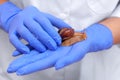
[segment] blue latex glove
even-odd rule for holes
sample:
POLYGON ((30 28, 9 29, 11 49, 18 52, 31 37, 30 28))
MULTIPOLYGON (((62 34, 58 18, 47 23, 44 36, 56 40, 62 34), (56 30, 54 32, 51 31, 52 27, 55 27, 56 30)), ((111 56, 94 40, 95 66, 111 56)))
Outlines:
POLYGON ((14 3, 8 2, 3 3, 5 4, 0 5, 0 22, 1 28, 5 31, 9 33, 9 38, 11 43, 15 46, 17 50, 23 53, 29 53, 29 48, 24 44, 20 41, 20 37, 21 38, 25 40, 34 48, 38 51, 41 52, 45 51, 47 49, 55 50, 58 47, 56 46, 61 44, 61 38, 57 31, 56 31, 54 27, 59 28, 65 27, 69 27, 69 25, 65 23, 61 20, 49 14, 41 12, 36 8, 32 6, 30 6, 22 10, 13 4, 14 3))
POLYGON ((16 75, 21 75, 30 74, 30 73, 45 69, 49 68, 54 66, 54 65, 58 59, 65 56, 69 51, 70 49, 71 51, 71 46, 69 47, 62 47, 56 48, 58 49, 54 51, 48 50, 42 53, 37 52, 39 51, 33 50, 29 53, 31 54, 25 54, 15 60, 10 64, 8 69, 7 72, 10 73, 16 72, 18 74, 16 75), (27 68, 29 67, 29 69, 25 69, 27 68))
POLYGON ((60 69, 71 64, 81 60, 86 54, 90 52, 94 52, 104 50, 110 48, 113 44, 113 39, 111 31, 106 27, 103 25, 99 24, 95 24, 88 27, 88 28, 84 30, 87 35, 87 39, 81 42, 79 42, 71 46, 66 47, 60 46, 57 50, 53 51, 48 50, 45 52, 41 54, 40 54, 37 52, 34 53, 38 53, 33 56, 28 56, 25 58, 23 57, 27 55, 25 55, 20 58, 19 58, 16 60, 15 60, 9 65, 8 72, 15 72, 19 75, 23 75, 32 73, 38 71, 46 69, 51 67, 55 67, 56 69, 60 69), (32 60, 29 59, 33 58, 32 59, 32 60))

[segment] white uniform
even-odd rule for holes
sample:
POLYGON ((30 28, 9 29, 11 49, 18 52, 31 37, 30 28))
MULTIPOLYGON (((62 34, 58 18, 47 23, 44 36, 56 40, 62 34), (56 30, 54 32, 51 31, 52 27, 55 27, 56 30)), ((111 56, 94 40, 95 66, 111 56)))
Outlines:
MULTIPOLYGON (((11 55, 14 49, 12 45, 10 43, 8 37, 6 33, 2 31, 0 31, 0 53, 1 51, 0 58, 0 80, 120 80, 120 47, 117 45, 113 46, 111 49, 94 53, 88 54, 87 54, 83 60, 69 66, 63 69, 57 71, 53 68, 42 71, 37 72, 26 76, 16 76, 16 74, 8 74, 6 71, 7 68, 10 62, 14 59, 11 55)), ((104 19, 105 18, 112 16, 120 17, 120 10, 119 3, 118 5, 119 0, 10 0, 12 1, 20 7, 23 8, 29 5, 33 5, 35 6, 40 10, 54 15, 62 19, 69 24, 74 28, 77 30, 81 30, 86 27, 87 27, 92 24, 104 19)))

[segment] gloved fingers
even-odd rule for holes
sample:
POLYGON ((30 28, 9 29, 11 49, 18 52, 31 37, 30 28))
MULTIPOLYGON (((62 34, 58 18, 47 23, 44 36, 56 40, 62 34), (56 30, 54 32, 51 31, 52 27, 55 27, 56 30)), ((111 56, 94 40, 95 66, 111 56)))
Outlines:
POLYGON ((12 56, 16 57, 17 56, 21 55, 22 53, 17 50, 15 50, 12 54, 12 56))
MULTIPOLYGON (((20 52, 16 49, 12 54, 13 57, 20 56, 18 55, 24 54, 20 52)), ((26 46, 30 49, 30 51, 34 49, 35 48, 31 47, 28 43, 26 46)))
POLYGON ((58 69, 64 68, 64 67, 76 62, 80 60, 84 57, 87 52, 88 51, 87 46, 86 44, 78 44, 80 43, 73 45, 71 51, 68 53, 70 54, 68 54, 62 58, 59 59, 56 63, 55 68, 58 69), (80 47, 80 45, 81 45, 81 46, 80 47))
POLYGON ((57 58, 55 57, 51 57, 53 58, 49 57, 41 60, 39 60, 33 63, 27 65, 21 68, 16 71, 17 75, 24 75, 29 74, 34 72, 39 71, 53 67, 57 58))
POLYGON ((21 37, 27 41, 31 46, 40 52, 44 52, 46 49, 46 48, 38 39, 33 36, 33 34, 31 34, 31 33, 26 27, 22 26, 21 29, 18 30, 18 32, 21 36, 21 37))
POLYGON ((57 48, 57 45, 55 41, 50 37, 48 33, 47 33, 42 29, 41 25, 40 25, 36 22, 34 20, 30 19, 29 21, 25 21, 25 24, 28 29, 32 32, 41 43, 49 49, 54 50, 57 48))
POLYGON ((33 63, 27 65, 21 68, 16 71, 17 75, 24 75, 29 74, 34 72, 39 71, 50 68, 54 66, 56 60, 53 58, 52 60, 48 59, 37 61, 33 63), (54 59, 54 60, 53 61, 53 59, 54 59))
POLYGON ((12 33, 10 34, 9 35, 9 39, 10 41, 17 50, 23 53, 29 53, 30 52, 29 48, 22 43, 18 38, 16 35, 16 33, 12 33))
POLYGON ((55 39, 54 40, 57 44, 58 45, 62 44, 61 43, 61 38, 57 31, 56 31, 54 26, 53 28, 53 26, 48 19, 40 15, 41 16, 36 17, 35 20, 40 24, 43 29, 44 30, 53 38, 51 39, 55 39))
POLYGON ((59 29, 66 27, 67 28, 71 28, 70 25, 69 25, 62 20, 49 14, 41 12, 44 14, 42 15, 44 15, 49 19, 52 24, 53 25, 59 29))
POLYGON ((29 53, 31 54, 25 54, 19 58, 18 58, 12 62, 9 66, 7 70, 8 73, 12 73, 16 71, 20 68, 26 65, 28 65, 34 62, 43 58, 47 56, 46 54, 42 54, 41 52, 41 55, 38 51, 34 50, 33 50, 29 53))
POLYGON ((46 55, 43 59, 41 59, 39 60, 27 65, 20 68, 16 71, 17 75, 24 75, 32 73, 38 71, 46 69, 53 67, 57 60, 67 54, 71 48, 72 47, 65 48, 67 47, 61 47, 59 48, 55 51, 51 51, 49 50, 43 53, 46 55))

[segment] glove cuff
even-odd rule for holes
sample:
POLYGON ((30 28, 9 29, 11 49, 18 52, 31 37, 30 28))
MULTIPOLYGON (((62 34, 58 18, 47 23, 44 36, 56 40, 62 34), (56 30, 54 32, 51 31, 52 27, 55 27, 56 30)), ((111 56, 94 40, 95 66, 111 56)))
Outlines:
POLYGON ((113 43, 113 38, 111 30, 107 27, 101 24, 97 23, 95 24, 94 24, 87 28, 86 31, 88 38, 91 43, 90 51, 88 52, 93 52, 102 50, 107 49, 111 47, 112 47, 113 43))
POLYGON ((8 32, 9 21, 10 21, 12 17, 20 11, 22 10, 16 6, 16 5, 11 2, 7 1, 9 2, 6 2, 0 5, 0 29, 1 27, 4 31, 8 32))

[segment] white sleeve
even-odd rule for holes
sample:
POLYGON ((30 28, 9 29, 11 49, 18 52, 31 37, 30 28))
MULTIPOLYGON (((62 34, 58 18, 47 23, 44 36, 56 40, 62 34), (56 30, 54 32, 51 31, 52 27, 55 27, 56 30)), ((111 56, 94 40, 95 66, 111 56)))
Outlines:
POLYGON ((115 10, 113 12, 111 16, 112 17, 120 17, 120 3, 119 3, 115 10))

